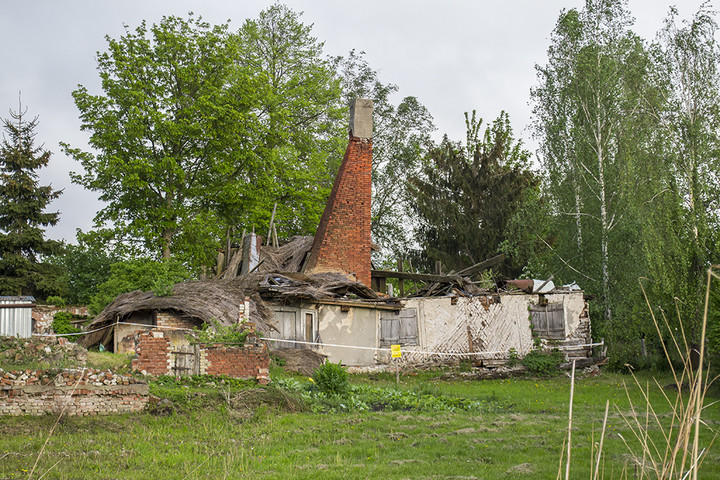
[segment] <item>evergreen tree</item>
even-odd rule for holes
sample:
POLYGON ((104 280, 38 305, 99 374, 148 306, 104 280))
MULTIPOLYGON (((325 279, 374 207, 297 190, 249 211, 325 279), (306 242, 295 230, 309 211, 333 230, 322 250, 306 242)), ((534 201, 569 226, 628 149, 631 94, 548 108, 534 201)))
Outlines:
MULTIPOLYGON (((521 203, 525 192, 534 190, 538 181, 529 169, 529 152, 522 147, 522 143, 513 139, 509 118, 504 111, 480 137, 481 120, 476 119, 474 111, 472 117, 466 116, 468 131, 467 146, 463 147, 445 137, 441 144, 430 151, 428 161, 420 174, 409 179, 409 190, 417 222, 416 239, 421 248, 416 259, 421 268, 431 269, 435 261, 440 261, 445 267, 456 271, 481 261, 497 253, 504 240, 508 223, 521 203)), ((504 270, 504 274, 515 275, 519 272, 504 270)))
POLYGON ((34 146, 37 117, 28 122, 25 117, 26 111, 20 106, 17 112, 10 112, 11 119, 3 119, 4 136, 0 149, 0 295, 33 295, 43 297, 57 292, 58 267, 42 261, 46 256, 59 253, 62 249, 61 242, 44 239, 44 228, 55 225, 59 218, 59 212, 44 212, 49 203, 62 193, 49 186, 39 186, 37 170, 48 164, 51 153, 43 148, 34 146))

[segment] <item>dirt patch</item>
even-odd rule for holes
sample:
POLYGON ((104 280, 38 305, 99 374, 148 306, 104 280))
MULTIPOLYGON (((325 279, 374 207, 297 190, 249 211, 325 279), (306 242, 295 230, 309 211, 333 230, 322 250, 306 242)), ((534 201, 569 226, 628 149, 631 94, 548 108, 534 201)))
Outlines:
POLYGON ((458 434, 471 434, 476 432, 476 429, 471 427, 467 427, 469 428, 465 428, 457 430, 453 433, 458 434))
POLYGON ((417 459, 403 459, 399 460, 394 460, 390 462, 390 464, 395 465, 402 465, 412 463, 427 463, 427 462, 417 459))
POLYGON ((271 352, 272 355, 279 358, 284 363, 283 367, 286 371, 299 373, 308 377, 312 376, 315 370, 324 363, 326 356, 309 349, 279 349, 271 352))
POLYGON ((510 468, 505 472, 508 474, 512 473, 523 474, 532 474, 534 470, 532 464, 528 463, 524 463, 517 465, 510 468))

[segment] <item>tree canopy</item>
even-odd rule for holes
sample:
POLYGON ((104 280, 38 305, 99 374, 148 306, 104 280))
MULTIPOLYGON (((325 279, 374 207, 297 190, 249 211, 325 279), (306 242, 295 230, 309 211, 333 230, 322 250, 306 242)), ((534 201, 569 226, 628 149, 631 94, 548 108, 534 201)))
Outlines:
POLYGON ((211 207, 229 182, 250 176, 257 161, 253 149, 255 124, 250 111, 256 104, 252 78, 234 67, 238 46, 228 32, 227 25, 212 26, 192 16, 187 20, 168 16, 148 29, 144 22, 133 32, 128 31, 119 39, 107 38, 108 50, 96 57, 104 94, 94 95, 81 85, 73 94, 82 122, 82 129, 92 132, 89 143, 98 153, 94 154, 65 146, 66 150, 82 163, 85 173, 74 175, 74 180, 87 188, 98 192, 107 205, 97 214, 96 221, 99 225, 109 221, 119 236, 139 240, 149 252, 161 252, 164 258, 169 258, 172 252, 198 253, 196 246, 206 246, 218 222, 208 221, 218 215, 211 207))
POLYGON ((418 224, 416 238, 421 248, 417 256, 419 265, 429 269, 439 260, 447 269, 458 270, 486 259, 496 254, 505 238, 506 226, 522 201, 524 192, 538 183, 529 169, 529 152, 523 149, 522 143, 514 139, 508 115, 504 112, 481 134, 482 122, 473 111, 472 117, 466 114, 467 142, 465 147, 446 138, 428 152, 428 162, 418 175, 409 180, 412 208, 416 214, 418 224))

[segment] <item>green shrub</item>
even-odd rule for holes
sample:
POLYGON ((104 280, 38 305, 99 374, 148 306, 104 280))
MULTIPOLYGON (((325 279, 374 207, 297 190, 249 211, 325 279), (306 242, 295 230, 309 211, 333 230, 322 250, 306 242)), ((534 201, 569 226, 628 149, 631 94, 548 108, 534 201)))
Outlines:
POLYGON ((246 338, 250 332, 243 324, 235 324, 227 326, 223 325, 216 321, 212 321, 211 324, 205 323, 200 330, 195 335, 195 341, 202 343, 223 343, 244 345, 246 338))
POLYGON ((564 356, 562 352, 556 349, 555 349, 550 352, 544 352, 540 350, 534 350, 530 352, 523 358, 521 362, 532 374, 542 376, 550 376, 558 373, 558 367, 564 362, 564 356))
POLYGON ((60 335, 65 334, 79 333, 81 330, 73 326, 70 321, 73 317, 73 315, 66 311, 59 311, 55 313, 52 324, 52 328, 55 333, 60 335))
POLYGON ((326 395, 342 395, 346 393, 348 389, 348 374, 342 367, 340 361, 336 364, 330 362, 326 362, 315 370, 313 377, 313 381, 319 390, 326 395))
POLYGON ((48 296, 46 300, 46 304, 50 305, 54 305, 59 307, 63 307, 67 306, 65 301, 62 297, 58 296, 48 296))
POLYGON ((509 356, 507 364, 508 366, 512 367, 516 366, 519 362, 519 356, 517 351, 514 347, 509 349, 509 353, 508 351, 509 356))

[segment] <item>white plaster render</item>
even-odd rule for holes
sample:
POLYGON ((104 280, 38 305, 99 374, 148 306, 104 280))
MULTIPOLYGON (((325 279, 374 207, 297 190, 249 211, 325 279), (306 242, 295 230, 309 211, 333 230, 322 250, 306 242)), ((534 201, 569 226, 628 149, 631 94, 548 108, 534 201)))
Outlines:
MULTIPOLYGON (((340 306, 328 305, 321 305, 318 314, 318 322, 319 334, 321 342, 341 345, 371 347, 376 347, 378 343, 378 311, 365 308, 350 308, 348 312, 342 312, 340 306)), ((346 365, 367 365, 375 363, 376 357, 374 350, 336 347, 322 347, 321 352, 328 356, 328 360, 336 362, 341 360, 346 365)))
POLYGON ((580 325, 581 320, 580 318, 585 306, 584 296, 582 292, 572 292, 574 293, 562 294, 549 294, 544 296, 550 303, 561 302, 563 303, 565 323, 565 328, 566 336, 570 336, 580 325))

